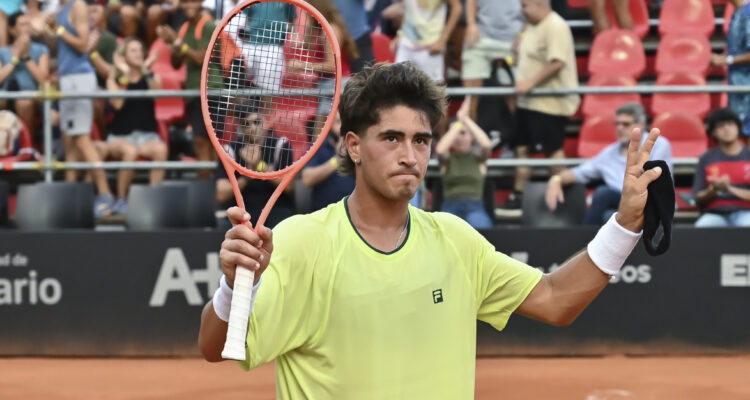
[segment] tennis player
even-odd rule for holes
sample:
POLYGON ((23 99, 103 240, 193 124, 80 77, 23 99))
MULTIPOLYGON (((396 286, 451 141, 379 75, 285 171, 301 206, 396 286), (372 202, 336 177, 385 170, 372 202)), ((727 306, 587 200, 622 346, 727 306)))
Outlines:
POLYGON ((203 311, 199 340, 200 351, 208 361, 221 361, 236 264, 256 271, 255 295, 247 337, 247 361, 240 364, 247 370, 275 359, 278 399, 473 399, 475 382, 476 320, 486 321, 501 331, 513 312, 554 325, 569 325, 610 281, 640 238, 648 183, 657 178, 661 170, 642 170, 659 132, 654 129, 639 152, 640 131, 633 131, 620 208, 584 250, 578 252, 552 273, 546 274, 498 252, 484 237, 459 218, 446 213, 428 213, 408 205, 427 170, 433 130, 444 114, 446 92, 410 63, 371 66, 354 75, 345 87, 340 106, 345 145, 340 163, 342 169, 355 175, 356 185, 352 195, 315 213, 291 217, 270 230, 262 227, 257 235, 245 224, 251 217, 236 207, 227 210, 234 227, 227 232, 219 254, 224 275, 218 290, 203 311))

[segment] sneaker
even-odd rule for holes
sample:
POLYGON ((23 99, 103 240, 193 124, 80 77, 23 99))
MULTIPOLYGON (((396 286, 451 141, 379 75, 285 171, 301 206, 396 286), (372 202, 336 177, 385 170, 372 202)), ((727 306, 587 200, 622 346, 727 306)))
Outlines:
POLYGON ((109 193, 105 194, 101 194, 96 197, 94 204, 94 212, 95 218, 98 218, 108 216, 112 214, 112 206, 115 200, 113 195, 109 193))
POLYGON ((495 210, 495 215, 498 217, 520 217, 522 213, 522 192, 514 191, 503 205, 496 209, 495 210))
POLYGON ((115 202, 111 207, 111 212, 114 214, 124 215, 126 213, 127 207, 127 203, 126 199, 122 198, 118 198, 115 202))

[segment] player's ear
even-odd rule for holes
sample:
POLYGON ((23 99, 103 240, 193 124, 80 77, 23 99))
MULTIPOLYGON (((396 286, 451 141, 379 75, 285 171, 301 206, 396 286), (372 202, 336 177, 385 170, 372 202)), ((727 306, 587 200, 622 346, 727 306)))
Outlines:
POLYGON ((349 156, 352 160, 357 160, 361 159, 360 154, 360 148, 361 138, 357 134, 352 131, 348 131, 344 137, 346 150, 349 156))

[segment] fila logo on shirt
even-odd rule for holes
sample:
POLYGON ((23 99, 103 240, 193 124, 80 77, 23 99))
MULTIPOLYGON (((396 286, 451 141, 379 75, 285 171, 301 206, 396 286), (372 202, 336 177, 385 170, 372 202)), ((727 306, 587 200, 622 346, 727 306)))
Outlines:
POLYGON ((723 254, 721 257, 721 287, 750 287, 750 255, 744 254, 723 254))
POLYGON ((437 289, 432 291, 432 295, 434 304, 437 304, 443 302, 443 298, 442 289, 437 289))

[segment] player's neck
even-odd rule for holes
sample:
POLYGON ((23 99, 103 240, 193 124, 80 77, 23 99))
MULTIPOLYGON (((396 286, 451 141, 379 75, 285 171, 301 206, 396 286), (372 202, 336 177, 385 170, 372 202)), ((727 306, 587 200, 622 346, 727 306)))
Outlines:
POLYGON ((408 200, 404 201, 397 201, 389 200, 381 196, 376 195, 357 187, 348 199, 348 206, 350 210, 357 217, 351 216, 356 224, 362 224, 363 226, 376 228, 384 230, 393 229, 399 229, 403 228, 408 208, 408 200))

